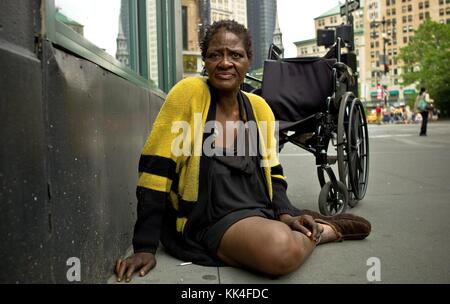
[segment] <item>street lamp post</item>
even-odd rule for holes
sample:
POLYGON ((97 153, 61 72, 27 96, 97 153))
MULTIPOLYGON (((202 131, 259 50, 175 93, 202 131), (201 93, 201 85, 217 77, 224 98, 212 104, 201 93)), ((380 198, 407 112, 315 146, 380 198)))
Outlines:
MULTIPOLYGON (((371 21, 371 28, 375 29, 380 25, 382 25, 383 50, 383 56, 381 61, 384 66, 384 73, 385 75, 389 72, 388 63, 386 52, 386 43, 390 41, 390 39, 387 34, 386 29, 387 26, 392 26, 395 30, 395 26, 396 24, 395 19, 391 22, 390 20, 386 20, 384 16, 383 15, 383 19, 381 21, 377 21, 375 20, 371 21)), ((372 37, 374 38, 378 37, 377 32, 374 30, 372 33, 372 37)), ((394 39, 395 37, 395 31, 394 29, 391 34, 394 39)))
MULTIPOLYGON (((386 31, 386 27, 392 25, 393 30, 391 32, 392 37, 395 38, 395 28, 396 22, 394 18, 392 22, 390 20, 386 20, 384 16, 381 21, 372 20, 370 24, 372 29, 374 30, 371 34, 372 38, 378 37, 377 33, 375 30, 379 25, 382 25, 383 50, 382 60, 379 61, 383 66, 383 82, 387 82, 387 80, 389 69, 389 63, 386 52, 386 45, 390 40, 386 31)), ((388 90, 387 89, 387 83, 382 83, 384 91, 388 90)), ((384 102, 387 106, 387 94, 384 94, 384 102)))

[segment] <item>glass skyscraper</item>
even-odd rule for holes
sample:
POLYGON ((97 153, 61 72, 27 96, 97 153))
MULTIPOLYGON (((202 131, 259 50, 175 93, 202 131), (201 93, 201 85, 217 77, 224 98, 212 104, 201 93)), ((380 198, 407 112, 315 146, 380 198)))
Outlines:
POLYGON ((264 61, 267 57, 268 51, 273 39, 273 35, 275 28, 277 9, 277 5, 276 0, 247 0, 247 16, 248 28, 251 33, 253 41, 253 50, 254 54, 251 69, 255 70, 263 67, 264 61))

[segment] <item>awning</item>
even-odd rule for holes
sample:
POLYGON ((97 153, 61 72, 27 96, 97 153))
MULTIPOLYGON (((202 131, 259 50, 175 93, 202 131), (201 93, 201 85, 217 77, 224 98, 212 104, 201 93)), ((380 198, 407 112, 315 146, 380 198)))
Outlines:
POLYGON ((399 91, 397 90, 390 90, 389 93, 391 96, 398 96, 399 95, 399 91))
POLYGON ((416 94, 416 91, 413 89, 406 89, 402 92, 407 95, 410 94, 416 94))

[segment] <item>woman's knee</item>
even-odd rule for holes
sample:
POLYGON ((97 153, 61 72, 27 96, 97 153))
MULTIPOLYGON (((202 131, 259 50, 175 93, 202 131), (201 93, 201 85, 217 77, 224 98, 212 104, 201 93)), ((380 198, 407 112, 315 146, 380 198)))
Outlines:
POLYGON ((301 243, 296 240, 291 230, 286 232, 280 232, 275 234, 270 237, 271 238, 270 242, 267 242, 268 246, 265 251, 265 257, 267 261, 264 263, 267 267, 266 272, 273 275, 282 275, 290 273, 297 269, 302 264, 306 257, 304 252, 306 248, 302 248, 301 243))

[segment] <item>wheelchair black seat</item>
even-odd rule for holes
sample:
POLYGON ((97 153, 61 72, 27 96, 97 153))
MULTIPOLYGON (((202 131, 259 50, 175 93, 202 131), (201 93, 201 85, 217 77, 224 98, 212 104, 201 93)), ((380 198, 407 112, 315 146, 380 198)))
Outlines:
POLYGON ((303 121, 313 117, 317 113, 325 111, 327 98, 333 95, 333 77, 332 73, 333 65, 336 61, 336 59, 312 58, 297 58, 278 60, 266 60, 264 66, 264 71, 261 95, 268 103, 274 113, 276 119, 280 121, 280 129, 284 129, 289 126, 299 124, 303 121))

